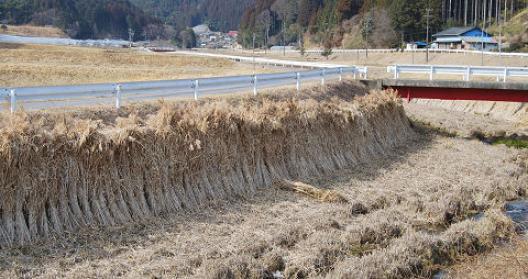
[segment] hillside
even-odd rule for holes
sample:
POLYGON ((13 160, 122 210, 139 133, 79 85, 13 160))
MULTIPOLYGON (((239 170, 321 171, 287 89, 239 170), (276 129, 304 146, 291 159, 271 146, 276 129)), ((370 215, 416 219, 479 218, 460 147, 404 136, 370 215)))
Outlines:
POLYGON ((241 43, 247 47, 252 44, 253 33, 255 33, 257 45, 261 45, 288 44, 296 44, 303 41, 305 45, 314 44, 327 47, 337 47, 341 46, 350 47, 396 47, 401 45, 403 41, 425 40, 427 27, 429 25, 429 35, 433 34, 447 27, 458 26, 491 26, 506 15, 508 19, 514 14, 525 8, 528 2, 524 0, 509 0, 505 8, 505 1, 495 0, 484 1, 474 0, 461 0, 457 1, 445 0, 327 0, 257 0, 256 5, 246 10, 241 22, 241 43))
POLYGON ((70 37, 83 39, 86 38, 128 38, 128 32, 129 28, 134 29, 136 34, 136 39, 140 37, 145 29, 150 27, 159 25, 161 22, 157 19, 148 15, 127 0, 51 0, 43 1, 21 0, 4 0, 0 2, 0 20, 12 24, 31 24, 40 26, 51 25, 59 27, 67 33, 70 37))
POLYGON ((241 17, 246 8, 254 4, 255 0, 129 0, 134 4, 150 14, 175 27, 177 31, 189 26, 192 26, 207 22, 213 30, 219 30, 225 32, 238 29, 241 17))
MULTIPOLYGON (((528 8, 526 8, 513 17, 503 25, 502 34, 503 32, 505 41, 510 44, 509 50, 514 51, 528 51, 528 8)), ((498 35, 502 27, 498 25, 494 25, 490 30, 498 35)))

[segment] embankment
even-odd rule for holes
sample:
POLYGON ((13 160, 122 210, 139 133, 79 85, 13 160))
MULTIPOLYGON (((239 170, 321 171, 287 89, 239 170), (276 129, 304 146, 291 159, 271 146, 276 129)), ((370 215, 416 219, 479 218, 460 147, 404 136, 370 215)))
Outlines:
POLYGON ((439 100, 415 99, 410 102, 417 104, 438 107, 455 111, 480 114, 483 115, 487 115, 497 119, 518 122, 525 122, 528 118, 528 105, 524 103, 506 102, 476 101, 461 101, 439 100))
POLYGON ((307 91, 297 95, 284 91, 252 98, 221 99, 192 102, 148 104, 128 108, 118 113, 110 111, 89 111, 65 113, 23 113, 1 116, 0 124, 0 247, 27 244, 39 238, 71 232, 86 226, 110 226, 140 221, 177 212, 197 210, 201 207, 216 200, 231 200, 253 194, 256 189, 270 186, 276 178, 292 179, 319 175, 379 157, 405 142, 414 135, 402 106, 394 95, 379 92, 365 95, 365 90, 349 82, 315 91, 307 91))

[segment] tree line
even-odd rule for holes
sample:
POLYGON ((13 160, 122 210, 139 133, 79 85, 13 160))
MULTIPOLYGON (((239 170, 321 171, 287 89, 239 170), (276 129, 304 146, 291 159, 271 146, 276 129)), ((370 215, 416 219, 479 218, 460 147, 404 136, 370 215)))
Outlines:
POLYGON ((129 37, 129 29, 134 30, 135 39, 139 39, 145 30, 149 29, 153 29, 161 24, 159 20, 146 14, 126 0, 14 0, 5 0, 0 3, 0 18, 3 22, 13 24, 24 24, 31 23, 37 25, 51 25, 56 26, 64 30, 70 37, 82 39, 91 38, 101 38, 116 37, 125 39, 129 37))
POLYGON ((356 30, 359 39, 368 45, 375 44, 389 46, 400 46, 404 41, 425 40, 428 25, 431 34, 452 26, 487 26, 500 23, 510 18, 517 12, 528 7, 528 0, 369 0, 258 0, 255 5, 247 9, 242 16, 241 25, 240 43, 246 47, 252 47, 254 37, 257 46, 266 46, 288 44, 302 45, 305 34, 314 42, 322 46, 343 46, 345 33, 356 30))

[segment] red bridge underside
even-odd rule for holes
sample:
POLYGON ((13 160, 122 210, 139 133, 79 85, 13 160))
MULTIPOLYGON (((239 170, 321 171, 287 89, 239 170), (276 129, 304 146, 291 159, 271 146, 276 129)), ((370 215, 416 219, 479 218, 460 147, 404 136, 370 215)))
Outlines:
POLYGON ((452 100, 465 100, 488 101, 522 102, 528 102, 528 91, 524 90, 496 89, 486 89, 464 88, 449 88, 427 87, 395 86, 391 86, 386 88, 396 90, 399 96, 408 100, 415 99, 429 99, 452 100))

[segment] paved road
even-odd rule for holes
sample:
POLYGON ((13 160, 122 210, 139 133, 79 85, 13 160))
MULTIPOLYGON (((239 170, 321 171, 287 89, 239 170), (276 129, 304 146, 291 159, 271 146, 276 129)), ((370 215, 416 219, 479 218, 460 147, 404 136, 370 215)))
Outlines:
MULTIPOLYGON (((165 99, 193 99, 196 91, 199 97, 238 93, 243 94, 252 94, 254 89, 254 77, 250 75, 239 76, 208 78, 198 79, 198 90, 195 91, 196 80, 192 79, 121 83, 121 104, 148 100, 165 99)), ((16 109, 34 110, 61 107, 73 107, 107 105, 115 104, 117 97, 116 84, 95 84, 72 86, 35 87, 15 88, 16 104, 16 109)), ((297 82, 297 72, 287 72, 285 73, 263 74, 257 75, 257 90, 284 86, 295 86, 297 82)), ((323 69, 307 71, 300 71, 301 85, 307 82, 321 82, 323 69)), ((2 96, 0 104, 0 110, 10 110, 10 91, 5 89, 0 92, 2 96)), ((337 79, 339 75, 339 68, 325 69, 325 80, 337 79)), ((353 68, 344 68, 343 75, 352 74, 353 68)))
POLYGON ((296 67, 317 68, 327 68, 344 67, 348 67, 351 65, 339 64, 335 64, 316 62, 297 61, 277 59, 257 57, 240 56, 223 54, 202 52, 196 51, 176 51, 171 53, 183 55, 209 57, 222 58, 236 61, 247 62, 267 65, 290 66, 296 67))

